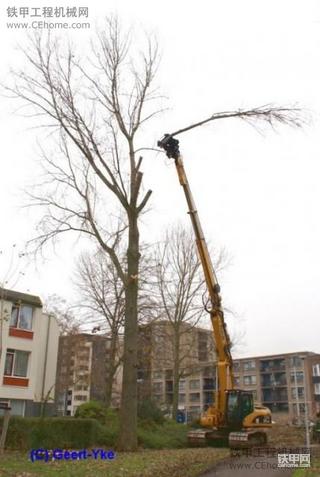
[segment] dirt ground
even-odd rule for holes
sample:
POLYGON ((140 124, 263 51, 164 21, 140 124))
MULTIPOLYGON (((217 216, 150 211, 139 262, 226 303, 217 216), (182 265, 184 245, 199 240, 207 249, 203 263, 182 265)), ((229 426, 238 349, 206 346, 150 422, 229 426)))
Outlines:
MULTIPOLYGON (((209 471, 202 474, 201 477, 291 477, 297 469, 289 468, 278 468, 278 454, 302 454, 306 452, 305 443, 305 429, 292 426, 282 423, 276 423, 268 433, 268 443, 266 447, 253 450, 251 456, 249 451, 236 451, 232 452, 230 457, 218 463, 209 471)), ((316 454, 320 456, 320 446, 312 446, 311 455, 316 454)))
POLYGON ((278 468, 277 458, 273 457, 241 457, 236 459, 231 458, 216 465, 212 470, 201 475, 200 477, 273 477, 291 477, 293 473, 293 469, 278 468))

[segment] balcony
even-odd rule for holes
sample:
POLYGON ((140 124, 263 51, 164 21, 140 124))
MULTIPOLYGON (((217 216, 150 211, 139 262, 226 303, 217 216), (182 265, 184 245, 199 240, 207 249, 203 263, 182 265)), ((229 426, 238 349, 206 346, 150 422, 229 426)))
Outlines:
POLYGON ((214 399, 212 398, 214 398, 213 393, 209 393, 207 392, 203 394, 204 404, 205 404, 209 405, 213 403, 214 399))
POLYGON ((269 373, 273 371, 282 371, 286 368, 284 359, 278 359, 274 360, 260 361, 260 372, 263 373, 269 373))
POLYGON ((214 378, 216 374, 216 370, 215 366, 208 366, 204 368, 203 372, 203 376, 204 378, 208 378, 212 379, 214 378))
POLYGON ((289 407, 288 402, 273 402, 263 401, 263 403, 262 404, 267 407, 273 412, 288 412, 289 407))
POLYGON ((282 372, 280 373, 275 372, 277 373, 273 373, 263 374, 261 376, 261 387, 268 387, 272 388, 282 386, 287 386, 287 384, 286 373, 282 372))
POLYGON ((262 383, 261 386, 263 388, 270 388, 287 387, 287 386, 286 382, 280 381, 274 381, 270 383, 262 383))
POLYGON ((192 403, 199 402, 200 400, 200 393, 190 393, 189 396, 189 402, 192 403))
POLYGON ((203 386, 203 390, 215 390, 216 386, 216 384, 215 379, 211 379, 207 378, 209 379, 204 379, 203 386))
POLYGON ((277 390, 264 388, 262 391, 262 400, 268 402, 283 402, 288 401, 288 395, 287 390, 282 390, 282 392, 277 392, 277 390))

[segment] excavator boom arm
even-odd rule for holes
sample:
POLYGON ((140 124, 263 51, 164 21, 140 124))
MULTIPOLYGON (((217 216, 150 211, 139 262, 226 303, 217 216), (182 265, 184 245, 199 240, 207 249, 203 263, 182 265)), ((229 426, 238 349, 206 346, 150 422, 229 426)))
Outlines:
POLYGON ((226 390, 234 387, 232 367, 232 359, 230 351, 231 344, 228 332, 227 331, 221 302, 220 289, 204 236, 197 210, 192 195, 185 171, 182 158, 179 149, 179 142, 170 135, 165 135, 163 139, 157 145, 166 151, 168 157, 174 159, 180 183, 183 188, 188 206, 188 210, 194 231, 196 243, 204 274, 207 288, 210 299, 210 314, 218 360, 218 377, 219 383, 215 406, 222 416, 225 412, 226 390))

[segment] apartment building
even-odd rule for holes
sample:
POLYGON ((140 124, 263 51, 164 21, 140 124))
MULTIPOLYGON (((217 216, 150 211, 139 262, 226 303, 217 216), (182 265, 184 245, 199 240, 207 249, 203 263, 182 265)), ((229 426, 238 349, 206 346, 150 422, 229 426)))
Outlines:
MULTIPOLYGON (((216 386, 215 357, 211 331, 197 327, 192 327, 185 322, 180 329, 180 360, 179 408, 185 411, 190 421, 195 418, 212 402, 214 390, 216 386)), ((140 400, 148 398, 152 398, 161 407, 170 411, 173 398, 173 386, 174 334, 172 325, 167 321, 163 320, 140 327, 139 332, 139 357, 138 380, 138 395, 140 400)))
MULTIPOLYGON (((184 411, 188 421, 198 418, 201 413, 212 403, 216 387, 216 367, 208 363, 201 363, 189 374, 188 369, 185 374, 182 368, 183 377, 179 380, 179 409, 184 411)), ((173 382, 172 369, 166 369, 162 370, 158 369, 153 371, 152 376, 152 391, 151 398, 163 409, 170 410, 172 404, 173 392, 173 382)))
MULTIPOLYGON (((277 417, 292 422, 298 421, 304 417, 305 409, 311 418, 320 410, 320 354, 305 351, 292 353, 244 358, 234 360, 235 387, 252 391, 255 401, 263 404, 270 408, 277 417)), ((212 336, 211 331, 192 327, 188 330, 186 325, 182 338, 182 349, 188 350, 186 357, 181 363, 181 377, 179 387, 179 408, 184 410, 190 420, 197 417, 213 402, 216 385, 215 353, 212 344, 212 336)), ((145 326, 140 329, 139 399, 150 397, 164 409, 170 409, 173 395, 173 375, 172 328, 168 322, 160 322, 145 326)))
POLYGON ((252 390, 256 401, 261 403, 271 409, 273 413, 281 413, 287 416, 288 420, 292 422, 299 421, 306 411, 311 418, 319 411, 320 399, 320 354, 306 351, 299 352, 246 358, 234 360, 234 365, 235 383, 238 388, 252 390))
POLYGON ((311 357, 310 362, 311 360, 312 372, 312 389, 311 393, 313 398, 314 406, 314 411, 315 415, 320 413, 320 361, 319 356, 317 357, 311 357))
MULTIPOLYGON (((70 335, 60 336, 59 343, 59 349, 56 382, 56 405, 58 415, 69 415, 73 416, 78 406, 90 400, 105 401, 106 391, 106 381, 108 373, 108 365, 110 353, 110 339, 105 335, 96 335, 84 333, 70 335)), ((113 407, 119 407, 122 378, 122 370, 119 366, 113 380, 112 400, 111 403, 113 407)))
POLYGON ((42 312, 42 303, 40 297, 11 290, 0 288, 0 338, 1 346, 0 369, 0 402, 5 402, 9 404, 13 415, 30 416, 39 416, 42 409, 48 416, 54 412, 53 402, 58 348, 59 330, 56 318, 42 312))

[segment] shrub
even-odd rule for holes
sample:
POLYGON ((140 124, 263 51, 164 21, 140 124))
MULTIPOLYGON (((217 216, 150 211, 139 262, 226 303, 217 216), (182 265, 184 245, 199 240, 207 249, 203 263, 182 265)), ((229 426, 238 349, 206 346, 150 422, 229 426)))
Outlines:
MULTIPOLYGON (((6 449, 17 450, 26 450, 34 448, 45 448, 49 449, 60 448, 78 449, 91 447, 95 445, 113 447, 116 443, 118 432, 118 417, 116 411, 108 410, 105 415, 106 423, 103 425, 95 419, 80 418, 76 419, 72 417, 54 418, 28 418, 12 416, 9 423, 6 445, 6 449)), ((145 448, 157 449, 168 448, 177 448, 186 447, 187 443, 186 435, 189 427, 185 425, 175 423, 171 421, 165 421, 161 424, 158 424, 153 421, 140 419, 138 431, 139 445, 145 448)), ((2 424, 2 418, 0 418, 0 428, 2 424)))
POLYGON ((152 421, 158 424, 160 424, 164 423, 165 419, 163 413, 152 400, 145 400, 138 404, 138 417, 143 420, 148 421, 152 421))
POLYGON ((149 426, 141 425, 138 430, 138 439, 139 443, 142 447, 154 449, 173 448, 178 448, 187 447, 187 433, 189 429, 187 425, 178 424, 171 421, 166 421, 160 425, 154 425, 152 429, 149 426))
POLYGON ((75 413, 75 417, 78 418, 82 418, 95 419, 102 423, 106 422, 105 421, 106 415, 106 408, 101 402, 92 400, 87 402, 80 405, 77 409, 75 413))

